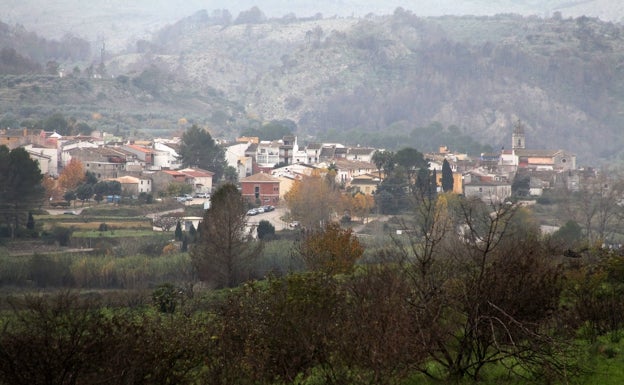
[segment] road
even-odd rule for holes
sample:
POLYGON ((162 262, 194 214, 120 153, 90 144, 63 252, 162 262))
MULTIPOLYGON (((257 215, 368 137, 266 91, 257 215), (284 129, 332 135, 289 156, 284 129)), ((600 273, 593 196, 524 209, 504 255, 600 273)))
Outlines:
POLYGON ((280 231, 288 227, 288 223, 281 219, 286 213, 287 209, 282 207, 277 207, 274 211, 262 213, 252 216, 247 217, 249 225, 257 225, 262 220, 266 220, 270 222, 274 226, 276 231, 280 231))

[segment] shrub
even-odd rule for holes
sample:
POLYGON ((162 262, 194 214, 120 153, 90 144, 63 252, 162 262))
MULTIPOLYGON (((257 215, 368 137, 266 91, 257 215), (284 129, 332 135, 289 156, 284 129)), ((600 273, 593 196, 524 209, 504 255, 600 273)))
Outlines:
POLYGON ((275 238, 275 228, 269 221, 265 220, 261 220, 258 225, 257 230, 257 235, 259 239, 264 240, 270 240, 275 238))

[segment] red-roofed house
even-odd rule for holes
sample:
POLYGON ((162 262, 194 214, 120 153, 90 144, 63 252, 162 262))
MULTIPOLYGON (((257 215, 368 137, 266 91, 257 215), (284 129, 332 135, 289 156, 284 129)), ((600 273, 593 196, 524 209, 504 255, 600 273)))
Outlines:
POLYGON ((193 193, 212 193, 212 181, 214 174, 213 172, 197 168, 185 168, 178 171, 186 176, 186 183, 193 185, 193 193))
POLYGON ((250 202, 260 202, 260 204, 277 204, 279 200, 280 188, 280 180, 277 178, 265 173, 258 173, 242 179, 240 181, 242 192, 242 196, 250 202))
POLYGON ((162 170, 154 172, 152 178, 154 182, 153 190, 164 191, 169 183, 176 182, 189 184, 193 186, 193 194, 200 193, 212 193, 212 178, 214 173, 206 170, 190 168, 179 170, 162 170))

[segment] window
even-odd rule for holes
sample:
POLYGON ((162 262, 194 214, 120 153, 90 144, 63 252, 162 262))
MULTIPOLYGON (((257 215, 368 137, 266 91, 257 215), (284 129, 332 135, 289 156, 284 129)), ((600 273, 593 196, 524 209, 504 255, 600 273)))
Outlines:
POLYGON ((254 195, 256 199, 258 199, 260 194, 260 188, 259 186, 255 186, 254 189, 254 195))

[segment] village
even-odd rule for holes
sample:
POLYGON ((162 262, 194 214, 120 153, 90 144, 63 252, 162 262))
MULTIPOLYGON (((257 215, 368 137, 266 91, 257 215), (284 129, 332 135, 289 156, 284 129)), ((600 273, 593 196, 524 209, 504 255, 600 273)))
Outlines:
MULTIPOLYGON (((96 132, 90 136, 64 137, 55 132, 29 129, 5 129, 0 131, 0 144, 11 148, 24 147, 32 159, 39 163, 42 174, 56 178, 73 159, 79 160, 85 169, 103 181, 116 181, 121 184, 123 195, 136 198, 140 193, 151 194, 156 197, 166 197, 167 185, 175 181, 192 186, 190 197, 207 198, 215 185, 212 170, 183 167, 179 153, 181 138, 160 138, 128 141, 105 133, 96 132)), ((218 142, 223 147, 227 165, 235 169, 242 195, 249 201, 267 205, 278 205, 295 181, 315 170, 331 167, 336 171, 336 182, 349 191, 373 196, 384 175, 373 161, 374 152, 385 150, 368 147, 351 147, 336 143, 322 143, 316 142, 300 145, 296 136, 290 135, 274 141, 261 141, 256 137, 240 137, 234 142, 218 142)), ((437 152, 424 154, 431 170, 438 170, 438 186, 441 186, 441 170, 445 159, 453 171, 453 192, 468 197, 477 197, 487 202, 502 202, 511 197, 513 180, 522 174, 529 182, 528 190, 518 193, 527 197, 540 197, 545 190, 560 188, 575 191, 579 189, 581 181, 588 170, 577 170, 575 154, 562 149, 532 149, 526 146, 527 140, 523 126, 519 121, 511 133, 511 147, 495 153, 483 153, 476 157, 456 153, 442 144, 437 152)), ((51 201, 63 200, 60 196, 46 197, 51 201)))

